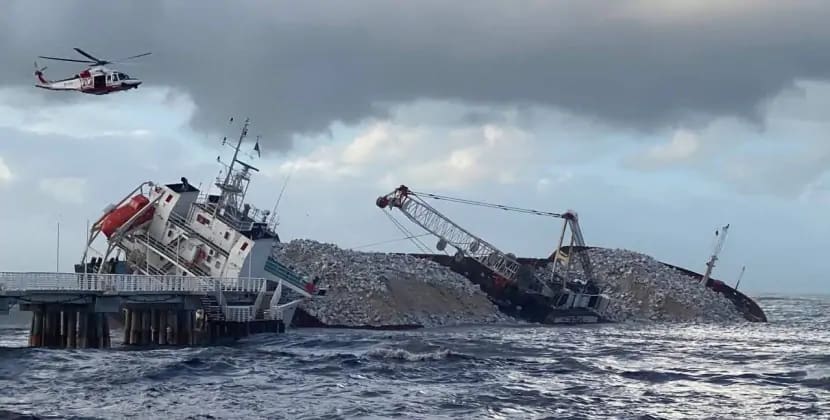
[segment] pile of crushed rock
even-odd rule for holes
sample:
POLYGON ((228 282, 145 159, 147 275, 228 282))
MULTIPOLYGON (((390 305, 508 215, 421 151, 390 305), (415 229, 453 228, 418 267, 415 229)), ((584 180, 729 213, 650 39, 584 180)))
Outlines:
POLYGON ((298 238, 287 243, 276 243, 273 251, 275 258, 294 269, 298 274, 318 279, 318 287, 328 288, 325 296, 305 301, 299 308, 328 326, 368 327, 419 326, 428 327, 453 325, 510 322, 514 320, 500 312, 483 291, 464 277, 435 262, 407 255, 361 252, 339 248, 335 245, 298 238))
MULTIPOLYGON (((669 267, 649 256, 627 250, 595 248, 587 250, 593 267, 594 278, 603 291, 611 300, 607 310, 607 316, 615 321, 658 321, 681 322, 735 322, 744 320, 732 302, 722 295, 698 283, 695 278, 679 270, 669 267)), ((574 254, 572 259, 569 274, 581 279, 585 278, 581 264, 574 254)), ((549 278, 552 266, 537 269, 537 275, 549 278)), ((564 270, 560 265, 556 271, 564 270)))

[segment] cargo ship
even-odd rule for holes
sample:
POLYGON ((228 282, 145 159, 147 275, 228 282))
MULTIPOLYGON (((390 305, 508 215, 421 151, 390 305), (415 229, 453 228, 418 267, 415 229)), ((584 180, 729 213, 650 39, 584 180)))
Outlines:
MULTIPOLYGON (((117 202, 108 206, 91 228, 81 263, 75 265, 75 273, 115 274, 149 276, 161 279, 219 279, 225 292, 211 293, 200 297, 195 310, 195 323, 203 329, 226 327, 229 322, 251 324, 255 330, 258 322, 265 324, 275 320, 274 311, 279 311, 278 331, 290 325, 297 307, 304 299, 324 293, 314 283, 276 260, 272 255, 273 244, 281 239, 276 231, 277 217, 271 211, 260 209, 245 200, 252 175, 259 169, 239 158, 240 147, 247 134, 249 121, 245 120, 231 159, 219 173, 214 184, 216 194, 193 186, 184 176, 179 182, 164 184, 152 181, 143 182, 117 202), (102 252, 95 249, 94 243, 103 238, 102 252), (262 284, 261 290, 251 287, 262 284)), ((129 329, 131 308, 141 307, 143 302, 131 301, 125 304, 125 311, 111 317, 113 323, 129 329)))

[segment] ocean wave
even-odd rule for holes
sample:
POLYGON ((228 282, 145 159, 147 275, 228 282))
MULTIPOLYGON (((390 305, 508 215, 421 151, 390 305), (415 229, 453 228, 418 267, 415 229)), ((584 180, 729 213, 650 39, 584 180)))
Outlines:
MULTIPOLYGON (((576 415, 586 418, 734 418, 821 417, 830 410, 830 331, 815 328, 830 322, 830 316, 821 310, 828 302, 782 301, 770 306, 771 323, 742 325, 616 325, 560 328, 543 326, 506 327, 486 326, 396 332, 347 330, 290 330, 287 335, 257 335, 233 344, 215 347, 89 350, 0 348, 0 408, 12 414, 33 413, 40 418, 82 418, 86 415, 120 419, 126 411, 138 418, 347 418, 351 417, 450 418, 539 418, 576 415)), ((25 330, 10 330, 4 342, 25 343, 25 330)))

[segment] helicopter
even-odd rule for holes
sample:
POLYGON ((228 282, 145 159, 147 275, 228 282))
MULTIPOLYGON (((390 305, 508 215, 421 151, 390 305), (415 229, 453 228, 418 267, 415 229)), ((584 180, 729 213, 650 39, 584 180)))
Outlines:
POLYGON ((101 95, 137 88, 142 84, 141 80, 133 78, 122 72, 105 67, 108 64, 118 63, 151 54, 150 52, 140 54, 114 61, 102 60, 97 58, 78 48, 73 49, 89 60, 83 60, 42 56, 38 57, 44 59, 84 63, 90 63, 89 67, 69 78, 53 81, 46 79, 43 72, 47 67, 38 68, 37 62, 34 63, 35 67, 36 87, 50 90, 63 91, 76 91, 88 94, 101 95))

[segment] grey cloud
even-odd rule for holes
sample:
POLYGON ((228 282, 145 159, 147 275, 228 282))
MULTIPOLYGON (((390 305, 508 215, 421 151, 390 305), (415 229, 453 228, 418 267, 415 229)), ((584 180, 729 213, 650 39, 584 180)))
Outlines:
POLYGON ((789 155, 780 155, 774 156, 770 154, 758 156, 747 156, 733 160, 732 164, 724 167, 722 177, 728 181, 733 183, 740 192, 755 194, 762 194, 771 193, 790 198, 795 198, 816 187, 811 187, 814 183, 819 182, 830 166, 830 147, 823 145, 816 145, 806 151, 789 155))
MULTIPOLYGON (((821 1, 759 2, 737 13, 715 12, 697 15, 653 17, 663 8, 635 8, 636 2, 600 1, 568 1, 522 4, 482 1, 472 4, 430 1, 337 3, 325 2, 209 2, 194 8, 194 3, 173 1, 113 2, 96 4, 92 14, 88 2, 70 1, 45 5, 12 0, 0 18, 0 51, 6 64, 0 71, 0 84, 32 83, 32 60, 38 55, 72 55, 75 45, 107 58, 117 58, 151 50, 154 54, 123 70, 151 83, 178 86, 193 96, 199 108, 192 122, 197 129, 221 129, 230 115, 249 115, 272 149, 289 147, 293 134, 322 132, 332 121, 355 122, 369 116, 383 116, 389 109, 378 104, 429 98, 487 105, 547 105, 623 127, 644 130, 704 122, 712 116, 732 116, 760 120, 759 104, 799 78, 824 79, 830 75, 830 58, 824 53, 830 46, 830 7, 821 1)), ((57 77, 77 69, 70 64, 50 63, 50 75, 57 77)), ((68 96, 51 95, 57 101, 68 96)))

